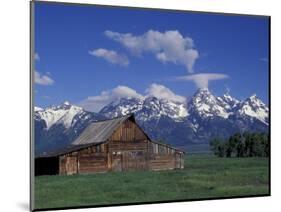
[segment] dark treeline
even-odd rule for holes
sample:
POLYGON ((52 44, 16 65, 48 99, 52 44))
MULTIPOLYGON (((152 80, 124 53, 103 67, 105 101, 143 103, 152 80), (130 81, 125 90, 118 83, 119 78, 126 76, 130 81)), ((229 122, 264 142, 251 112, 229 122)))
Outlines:
POLYGON ((213 151, 216 156, 221 157, 268 157, 269 155, 269 138, 268 133, 250 133, 247 132, 243 133, 236 133, 228 138, 223 140, 218 138, 213 139, 210 143, 211 150, 213 151))

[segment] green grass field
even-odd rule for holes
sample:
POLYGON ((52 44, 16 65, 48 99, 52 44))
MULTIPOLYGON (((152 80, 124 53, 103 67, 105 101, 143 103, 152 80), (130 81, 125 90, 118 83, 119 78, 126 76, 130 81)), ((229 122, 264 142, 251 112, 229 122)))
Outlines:
POLYGON ((265 195, 269 194, 269 175, 268 158, 219 158, 205 154, 206 155, 190 155, 186 156, 185 165, 185 169, 181 170, 159 171, 106 173, 83 175, 61 176, 40 176, 35 178, 35 209, 43 208, 64 207, 113 204, 131 203, 157 201, 199 199, 204 198, 227 197, 255 195, 265 195))

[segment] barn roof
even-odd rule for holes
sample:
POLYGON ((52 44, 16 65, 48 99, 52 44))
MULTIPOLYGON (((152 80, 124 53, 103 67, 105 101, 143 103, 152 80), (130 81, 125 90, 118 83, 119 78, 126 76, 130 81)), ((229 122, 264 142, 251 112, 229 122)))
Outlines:
POLYGON ((56 150, 54 151, 41 153, 35 156, 37 158, 42 158, 55 157, 69 153, 80 150, 81 149, 86 148, 92 146, 93 146, 93 144, 81 145, 70 145, 72 144, 69 145, 64 147, 56 150))
POLYGON ((92 123, 82 132, 82 134, 71 144, 76 145, 95 144, 101 143, 106 141, 106 140, 110 138, 110 137, 120 124, 122 123, 129 118, 131 118, 135 122, 134 117, 132 114, 124 116, 121 117, 108 120, 100 121, 92 123))
POLYGON ((64 149, 59 149, 55 151, 41 154, 36 156, 36 158, 47 157, 53 157, 76 151, 83 148, 86 148, 93 145, 97 145, 107 141, 114 132, 118 127, 122 123, 126 120, 129 119, 135 122, 135 119, 133 114, 129 114, 124 116, 111 119, 104 120, 98 121, 92 123, 81 133, 77 139, 72 142, 69 146, 62 148, 64 149))

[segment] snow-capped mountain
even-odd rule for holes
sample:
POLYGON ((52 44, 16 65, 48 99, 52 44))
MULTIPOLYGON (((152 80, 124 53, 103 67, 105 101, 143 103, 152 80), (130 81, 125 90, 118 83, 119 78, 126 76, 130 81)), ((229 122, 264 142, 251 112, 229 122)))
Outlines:
POLYGON ((129 98, 116 100, 103 108, 100 113, 109 118, 125 115, 130 113, 134 113, 138 122, 153 139, 168 139, 168 142, 177 143, 200 142, 205 142, 212 137, 216 136, 225 137, 238 131, 244 131, 248 130, 253 131, 267 131, 268 121, 268 109, 262 101, 256 97, 251 97, 243 101, 239 101, 228 93, 218 97, 214 95, 207 89, 199 89, 190 99, 187 103, 174 102, 169 100, 156 98, 152 96, 141 99, 129 98))
POLYGON ((127 98, 120 98, 110 103, 100 110, 100 113, 109 118, 111 118, 123 116, 131 113, 135 113, 141 110, 143 106, 144 100, 140 98, 135 98, 129 97, 127 98))
POLYGON ((190 114, 195 114, 200 117, 202 118, 211 117, 221 117, 225 119, 228 118, 229 114, 228 109, 224 106, 228 106, 228 103, 222 98, 218 98, 213 95, 208 89, 199 89, 191 99, 188 105, 188 110, 190 114))
POLYGON ((170 118, 175 121, 181 121, 186 117, 188 116, 188 111, 187 113, 186 105, 183 103, 173 101, 165 99, 159 99, 153 96, 149 96, 144 100, 142 109, 140 110, 136 113, 136 117, 138 120, 145 121, 152 120, 154 119, 159 120, 160 117, 165 116, 170 118))
POLYGON ((82 108, 66 102, 58 106, 53 106, 45 108, 34 107, 35 125, 35 145, 37 152, 48 151, 70 144, 91 122, 98 120, 126 115, 131 113, 135 114, 136 120, 139 124, 152 139, 157 140, 162 140, 175 146, 179 146, 183 147, 190 144, 207 143, 211 138, 218 137, 227 137, 236 132, 251 131, 265 132, 268 131, 269 119, 269 108, 255 95, 254 95, 242 101, 237 100, 229 94, 225 94, 219 97, 212 94, 210 90, 206 89, 199 89, 186 103, 173 101, 166 99, 160 99, 153 96, 148 96, 140 98, 120 98, 113 101, 101 109, 99 113, 95 113, 86 111, 82 108))
POLYGON ((112 102, 103 108, 100 113, 107 117, 112 118, 129 114, 134 112, 136 119, 141 121, 158 120, 162 116, 166 116, 176 121, 180 121, 188 115, 186 106, 182 103, 172 101, 165 99, 159 99, 153 96, 149 96, 145 98, 124 98, 118 99, 112 102))
POLYGON ((52 106, 45 109, 44 109, 37 107, 34 109, 36 116, 37 119, 41 119, 45 121, 46 125, 46 128, 49 129, 55 124, 62 124, 66 127, 64 128, 68 128, 71 126, 73 119, 75 116, 84 112, 84 110, 80 107, 72 105, 71 106, 69 102, 65 101, 62 105, 56 106, 52 106))
POLYGON ((268 125, 268 118, 269 110, 267 106, 255 95, 252 95, 252 96, 248 98, 244 101, 239 104, 237 108, 236 115, 239 117, 251 117, 259 120, 267 125, 268 125))
POLYGON ((66 101, 62 104, 57 106, 53 106, 45 108, 34 107, 35 133, 35 144, 36 152, 38 153, 46 151, 51 151, 55 149, 60 148, 72 142, 91 122, 106 118, 101 115, 96 113, 86 111, 82 108, 71 104, 66 101))
POLYGON ((240 101, 229 95, 231 94, 227 93, 220 97, 217 97, 217 101, 218 100, 220 105, 227 111, 230 112, 235 108, 236 108, 236 107, 240 101))

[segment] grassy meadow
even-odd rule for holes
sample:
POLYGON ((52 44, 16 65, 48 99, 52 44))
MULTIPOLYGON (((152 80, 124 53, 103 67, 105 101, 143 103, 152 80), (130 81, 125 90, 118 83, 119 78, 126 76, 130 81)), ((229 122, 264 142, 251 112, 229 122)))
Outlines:
POLYGON ((59 176, 41 176, 35 177, 35 209, 46 208, 65 207, 95 205, 114 204, 130 203, 164 201, 171 200, 182 200, 208 198, 244 196, 255 195, 265 195, 269 194, 269 175, 268 158, 220 158, 207 154, 188 154, 185 159, 185 166, 184 170, 152 171, 120 172, 83 175, 59 176))

